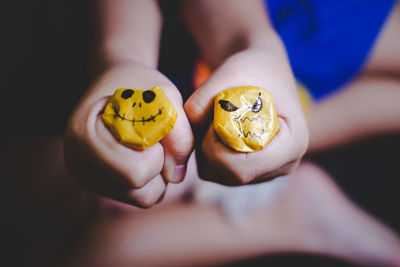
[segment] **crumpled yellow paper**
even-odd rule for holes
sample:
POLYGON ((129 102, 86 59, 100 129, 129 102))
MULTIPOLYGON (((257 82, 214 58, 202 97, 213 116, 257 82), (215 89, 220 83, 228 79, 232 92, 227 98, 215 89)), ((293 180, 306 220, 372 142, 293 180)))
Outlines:
POLYGON ((277 133, 280 127, 271 94, 261 88, 253 86, 243 86, 231 88, 221 92, 215 97, 214 108, 214 127, 215 131, 224 144, 239 152, 255 152, 265 147, 277 133))
POLYGON ((136 149, 143 150, 153 145, 162 139, 173 129, 177 116, 177 112, 167 97, 163 92, 159 86, 148 90, 143 90, 131 88, 118 88, 107 104, 102 117, 103 121, 114 136, 118 140, 124 145, 136 149))

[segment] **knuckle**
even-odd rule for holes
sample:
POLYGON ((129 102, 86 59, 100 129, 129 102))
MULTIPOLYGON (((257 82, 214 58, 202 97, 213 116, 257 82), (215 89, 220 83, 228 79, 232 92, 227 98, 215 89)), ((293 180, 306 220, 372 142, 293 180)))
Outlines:
POLYGON ((308 148, 310 136, 309 131, 307 126, 304 121, 304 123, 303 123, 296 128, 301 130, 296 131, 297 135, 295 139, 295 142, 297 149, 296 151, 300 158, 301 157, 306 153, 306 152, 308 148))
POLYGON ((191 122, 196 124, 200 119, 201 115, 204 110, 204 107, 201 102, 198 101, 199 98, 198 97, 194 97, 190 99, 184 104, 184 109, 188 117, 188 118, 191 122))
POLYGON ((130 186, 131 186, 136 189, 139 189, 146 185, 151 178, 148 177, 143 173, 138 172, 140 173, 135 173, 134 172, 133 177, 128 177, 127 180, 130 186))
POLYGON ((300 137, 298 143, 297 141, 298 147, 298 152, 299 158, 303 156, 306 152, 308 148, 309 142, 309 136, 308 131, 305 133, 300 137))
POLYGON ((154 184, 146 187, 137 191, 134 197, 135 205, 141 208, 149 208, 156 204, 160 199, 163 195, 165 191, 165 185, 160 183, 156 183, 154 184))
POLYGON ((186 158, 191 151, 193 147, 193 138, 191 134, 184 134, 186 135, 182 135, 175 139, 174 143, 170 145, 172 145, 174 157, 183 162, 184 162, 186 158))
POLYGON ((272 173, 270 176, 270 178, 275 178, 281 176, 286 176, 292 174, 297 168, 300 161, 300 159, 296 159, 292 161, 291 161, 277 169, 277 171, 272 173))
POLYGON ((230 172, 232 175, 232 177, 237 184, 239 185, 243 185, 247 184, 252 181, 256 178, 254 172, 250 169, 252 168, 240 167, 236 166, 238 165, 231 165, 230 168, 230 172))
POLYGON ((188 133, 183 135, 182 135, 178 142, 179 146, 180 149, 182 153, 186 153, 192 149, 194 140, 193 141, 193 136, 191 132, 188 133))
POLYGON ((157 203, 158 198, 146 197, 138 199, 137 198, 135 205, 136 206, 144 209, 148 209, 155 205, 156 201, 157 203))
POLYGON ((136 189, 139 189, 146 185, 151 179, 150 175, 145 166, 141 166, 144 168, 139 168, 135 165, 134 168, 130 167, 120 170, 120 176, 122 176, 122 179, 126 181, 127 185, 136 189))

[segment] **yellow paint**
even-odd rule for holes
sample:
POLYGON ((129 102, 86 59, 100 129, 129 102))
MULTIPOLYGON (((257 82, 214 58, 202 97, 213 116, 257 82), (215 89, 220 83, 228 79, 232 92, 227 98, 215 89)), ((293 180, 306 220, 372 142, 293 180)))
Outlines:
POLYGON ((123 144, 134 149, 145 149, 153 145, 162 139, 173 129, 177 116, 177 112, 167 97, 163 92, 159 86, 148 90, 143 90, 131 88, 118 88, 108 103, 102 116, 103 121, 114 136, 117 139, 123 144))
POLYGON ((265 147, 271 140, 279 130, 279 124, 271 94, 261 88, 253 86, 243 86, 228 89, 218 94, 215 99, 214 106, 214 128, 223 143, 237 151, 242 152, 252 152, 257 151, 265 147))

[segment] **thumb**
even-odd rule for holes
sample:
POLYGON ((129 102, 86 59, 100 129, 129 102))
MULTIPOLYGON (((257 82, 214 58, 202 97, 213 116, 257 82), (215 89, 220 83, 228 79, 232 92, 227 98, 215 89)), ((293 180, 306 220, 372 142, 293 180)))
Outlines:
POLYGON ((169 98, 177 111, 177 118, 174 127, 171 131, 161 142, 164 149, 164 166, 162 171, 162 175, 167 182, 178 183, 182 181, 186 172, 186 163, 193 149, 193 140, 194 140, 190 124, 183 109, 181 97, 176 89, 171 93, 166 90, 166 94, 172 95, 178 94, 178 96, 172 97, 169 98))
POLYGON ((234 66, 230 66, 230 64, 225 63, 213 72, 203 84, 189 97, 184 106, 188 118, 191 124, 196 128, 208 128, 213 110, 213 104, 215 96, 220 92, 234 86, 247 85, 247 78, 241 74, 242 69, 234 66))

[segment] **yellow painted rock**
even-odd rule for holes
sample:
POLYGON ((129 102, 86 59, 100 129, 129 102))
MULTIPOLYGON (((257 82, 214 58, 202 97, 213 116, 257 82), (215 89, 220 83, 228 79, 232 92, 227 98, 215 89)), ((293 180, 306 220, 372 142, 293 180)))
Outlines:
POLYGON ((163 138, 173 129, 177 116, 177 112, 167 97, 163 92, 159 86, 148 90, 144 90, 129 88, 118 88, 108 103, 102 116, 103 121, 114 136, 117 139, 123 144, 134 149, 145 149, 153 145, 158 142, 163 138))
POLYGON ((252 152, 257 151, 265 147, 271 140, 279 130, 279 124, 272 97, 267 91, 261 88, 253 86, 243 86, 231 88, 221 92, 216 96, 214 104, 214 128, 217 134, 223 143, 237 151, 242 152, 252 152))

